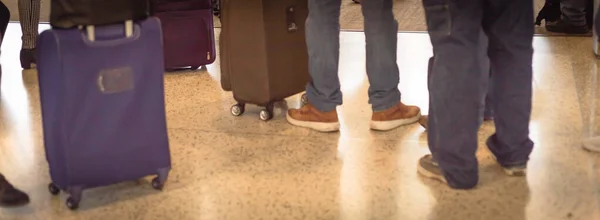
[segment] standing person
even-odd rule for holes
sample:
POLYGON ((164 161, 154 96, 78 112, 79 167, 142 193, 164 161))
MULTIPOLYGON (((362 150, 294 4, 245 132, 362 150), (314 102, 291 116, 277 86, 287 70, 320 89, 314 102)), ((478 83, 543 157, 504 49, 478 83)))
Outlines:
POLYGON ((586 15, 586 6, 593 0, 560 0, 560 7, 561 15, 558 20, 551 22, 546 21, 545 27, 548 31, 552 32, 570 34, 585 34, 589 33, 589 28, 592 24, 586 24, 588 23, 586 15))
POLYGON ((40 16, 40 0, 19 0, 18 3, 19 15, 20 23, 23 35, 22 36, 22 48, 20 52, 20 59, 21 65, 23 69, 31 69, 33 63, 36 63, 36 58, 35 51, 37 38, 39 34, 38 29, 39 22, 40 16))
POLYGON ((456 189, 472 189, 478 184, 478 161, 475 155, 478 144, 477 132, 481 122, 479 115, 486 91, 485 84, 489 80, 492 91, 496 133, 487 139, 487 145, 507 174, 513 176, 525 175, 526 166, 534 144, 529 137, 529 124, 531 112, 532 93, 533 19, 533 0, 423 0, 428 28, 435 56, 430 84, 430 108, 428 132, 428 142, 432 155, 426 155, 419 160, 418 171, 423 176, 441 181, 456 189), (490 80, 488 73, 481 71, 480 64, 484 59, 478 51, 482 45, 480 32, 482 27, 488 37, 488 53, 492 74, 490 80))
MULTIPOLYGON (((309 0, 309 14, 306 24, 306 36, 309 58, 309 69, 312 80, 306 87, 308 103, 299 109, 289 109, 287 116, 288 122, 294 125, 310 128, 322 132, 339 131, 339 122, 336 107, 342 104, 342 95, 338 76, 339 56, 340 14, 341 0, 309 0)), ((399 70, 397 64, 397 37, 398 25, 393 13, 393 0, 369 0, 361 3, 365 29, 366 41, 366 69, 370 84, 369 92, 369 102, 372 106, 373 111, 371 125, 371 129, 378 130, 390 130, 400 126, 416 122, 420 116, 420 109, 415 106, 404 105, 401 101, 401 94, 398 88, 399 80, 399 70)))

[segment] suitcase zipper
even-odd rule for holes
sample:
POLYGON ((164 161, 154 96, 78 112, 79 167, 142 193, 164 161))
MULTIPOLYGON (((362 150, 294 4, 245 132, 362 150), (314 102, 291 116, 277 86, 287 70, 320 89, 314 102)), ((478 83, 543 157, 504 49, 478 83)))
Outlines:
POLYGON ((211 59, 211 55, 210 52, 207 52, 207 60, 210 60, 211 59))

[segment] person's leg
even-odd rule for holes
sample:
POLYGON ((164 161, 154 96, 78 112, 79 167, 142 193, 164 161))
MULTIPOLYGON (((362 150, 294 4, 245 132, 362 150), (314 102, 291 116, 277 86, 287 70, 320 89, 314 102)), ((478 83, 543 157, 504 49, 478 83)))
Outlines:
POLYGON ((561 9, 562 15, 560 19, 555 22, 546 23, 545 27, 548 31, 553 32, 563 33, 570 34, 584 34, 589 33, 589 29, 587 25, 587 20, 585 11, 588 0, 561 0, 561 9))
MULTIPOLYGON (((491 121, 494 119, 493 104, 493 91, 491 86, 489 86, 491 83, 489 79, 486 85, 487 91, 485 96, 483 116, 483 121, 491 121)), ((483 56, 482 69, 483 73, 490 79, 492 74, 490 61, 488 57, 489 40, 486 34, 482 32, 483 44, 481 54, 482 58, 483 56)))
POLYGON ((0 173, 0 207, 12 207, 21 206, 25 205, 29 203, 29 196, 25 193, 16 188, 6 180, 4 176, 0 173))
POLYGON ((0 35, 1 33, 0 40, 0 45, 2 41, 6 31, 8 24, 10 20, 10 12, 9 10, 4 3, 0 2, 0 35))
POLYGON ((421 175, 445 182, 452 188, 467 189, 475 187, 478 181, 478 163, 475 153, 477 149, 477 132, 481 122, 480 114, 484 96, 486 92, 482 86, 488 78, 481 70, 483 59, 481 55, 481 38, 482 0, 457 0, 453 1, 435 0, 424 0, 423 2, 429 32, 435 55, 431 77, 430 87, 431 115, 429 115, 429 126, 435 125, 435 128, 428 131, 430 141, 429 146, 433 156, 428 155, 420 159, 418 168, 421 175))
MULTIPOLYGON (((487 57, 488 41, 487 35, 481 30, 481 37, 480 44, 481 42, 480 52, 479 56, 483 59, 481 63, 481 71, 484 73, 489 73, 491 78, 490 63, 487 57)), ((492 97, 491 92, 491 87, 488 86, 487 93, 485 97, 483 119, 485 121, 493 121, 492 97)), ((434 57, 430 57, 428 64, 427 74, 428 82, 428 91, 430 88, 430 84, 431 72, 433 68, 434 57)), ((427 115, 420 118, 419 123, 423 128, 428 129, 429 123, 428 117, 427 115)), ((429 104, 430 108, 430 112, 432 111, 431 107, 431 103, 429 104)))
POLYGON ((36 63, 35 53, 36 43, 38 35, 38 29, 40 14, 40 0, 18 0, 19 15, 20 23, 23 35, 22 38, 22 48, 20 54, 21 66, 25 69, 30 69, 32 63, 36 63))
POLYGON ((308 103, 300 109, 289 109, 287 116, 288 122, 294 125, 305 127, 325 132, 335 131, 339 130, 339 123, 336 110, 337 106, 342 104, 342 94, 340 90, 340 84, 338 76, 339 54, 339 42, 340 26, 339 21, 341 5, 341 0, 309 0, 309 14, 306 24, 306 40, 308 49, 309 61, 309 69, 312 80, 307 86, 306 93, 308 99, 308 103))
POLYGON ((483 23, 490 40, 489 53, 493 75, 491 81, 493 93, 496 133, 489 138, 487 142, 489 148, 509 175, 524 175, 527 163, 534 144, 529 137, 529 126, 532 103, 532 63, 533 49, 532 45, 534 28, 531 23, 533 6, 532 1, 512 0, 488 0, 490 3, 483 23))
POLYGON ((399 71, 397 63, 397 40, 398 24, 394 17, 393 10, 393 0, 370 0, 361 2, 362 11, 364 19, 366 42, 366 69, 370 84, 369 91, 369 103, 372 104, 373 113, 372 117, 371 128, 375 130, 390 130, 400 126, 416 122, 420 116, 420 109, 415 106, 407 106, 401 103, 401 95, 398 88, 399 80, 399 71))

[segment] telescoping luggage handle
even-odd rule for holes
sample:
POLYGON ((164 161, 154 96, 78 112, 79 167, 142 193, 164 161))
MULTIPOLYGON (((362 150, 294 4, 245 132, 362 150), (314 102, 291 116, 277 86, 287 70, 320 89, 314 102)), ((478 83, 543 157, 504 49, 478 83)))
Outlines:
MULTIPOLYGON (((125 36, 128 38, 132 36, 133 34, 133 22, 132 20, 128 20, 124 22, 125 24, 125 36)), ((89 41, 95 41, 95 26, 93 25, 84 26, 86 27, 87 36, 89 41)), ((82 29, 82 26, 79 26, 79 29, 82 29)))

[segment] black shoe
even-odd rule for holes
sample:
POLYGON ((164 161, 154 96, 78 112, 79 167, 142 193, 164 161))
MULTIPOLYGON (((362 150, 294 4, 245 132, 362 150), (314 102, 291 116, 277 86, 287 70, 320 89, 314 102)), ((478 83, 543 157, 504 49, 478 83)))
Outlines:
POLYGON ((36 63, 36 55, 35 48, 31 49, 21 49, 20 55, 20 59, 21 65, 23 69, 31 69, 33 63, 36 63))
POLYGON ((3 175, 0 174, 0 207, 12 207, 23 206, 29 203, 29 196, 25 193, 15 188, 5 179, 3 175))
POLYGON ((591 31, 590 30, 587 25, 583 25, 579 26, 572 25, 565 22, 561 19, 560 19, 555 22, 547 22, 545 26, 546 30, 551 32, 569 34, 587 34, 591 31))

